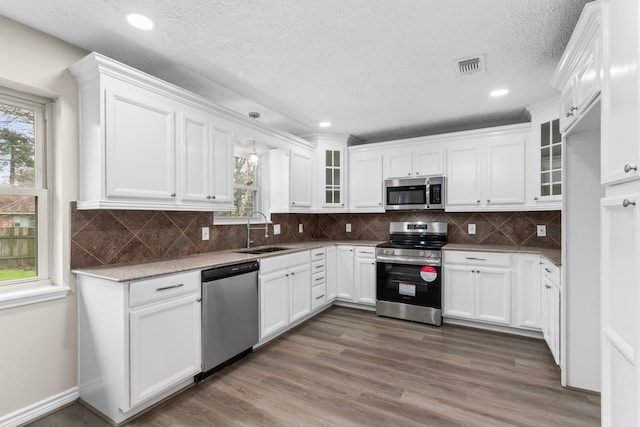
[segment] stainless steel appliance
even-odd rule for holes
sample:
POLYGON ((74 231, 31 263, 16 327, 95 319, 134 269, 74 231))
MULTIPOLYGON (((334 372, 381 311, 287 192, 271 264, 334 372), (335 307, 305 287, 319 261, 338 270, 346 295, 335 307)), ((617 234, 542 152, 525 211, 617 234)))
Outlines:
POLYGON ((256 261, 246 263, 210 269, 202 271, 202 373, 195 376, 195 380, 200 381, 211 374, 251 352, 253 347, 259 340, 258 270, 260 265, 256 261))
POLYGON ((386 179, 384 182, 384 204, 385 210, 415 210, 444 209, 445 205, 445 176, 421 176, 423 177, 401 178, 386 179))
POLYGON ((377 281, 376 279, 377 296, 376 313, 380 316, 385 316, 415 321, 440 326, 442 322, 442 262, 441 249, 448 241, 447 222, 390 222, 390 241, 376 246, 377 281))

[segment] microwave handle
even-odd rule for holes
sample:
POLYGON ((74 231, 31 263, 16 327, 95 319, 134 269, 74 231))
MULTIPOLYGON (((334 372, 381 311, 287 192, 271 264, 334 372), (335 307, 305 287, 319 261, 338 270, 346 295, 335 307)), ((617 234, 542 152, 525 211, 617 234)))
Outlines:
POLYGON ((430 185, 430 180, 427 180, 426 189, 425 201, 428 209, 430 206, 430 189, 431 183, 430 185))

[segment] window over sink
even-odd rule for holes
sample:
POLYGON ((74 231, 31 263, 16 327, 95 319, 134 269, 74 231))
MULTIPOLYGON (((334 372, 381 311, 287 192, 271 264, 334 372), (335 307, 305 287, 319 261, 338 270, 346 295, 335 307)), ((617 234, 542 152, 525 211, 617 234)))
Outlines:
POLYGON ((233 173, 233 198, 235 210, 227 212, 214 212, 215 223, 236 223, 240 220, 244 221, 256 211, 260 210, 259 185, 258 165, 251 163, 247 156, 236 154, 233 159, 234 170, 233 173))

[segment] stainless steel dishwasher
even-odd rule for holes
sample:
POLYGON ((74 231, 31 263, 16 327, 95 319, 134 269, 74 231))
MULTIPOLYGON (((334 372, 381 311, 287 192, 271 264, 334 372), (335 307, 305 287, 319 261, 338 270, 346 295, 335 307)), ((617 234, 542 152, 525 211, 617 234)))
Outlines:
POLYGON ((200 381, 220 369, 232 363, 250 352, 259 339, 258 271, 259 265, 257 261, 210 269, 202 271, 202 368, 203 372, 195 376, 195 381, 200 381))

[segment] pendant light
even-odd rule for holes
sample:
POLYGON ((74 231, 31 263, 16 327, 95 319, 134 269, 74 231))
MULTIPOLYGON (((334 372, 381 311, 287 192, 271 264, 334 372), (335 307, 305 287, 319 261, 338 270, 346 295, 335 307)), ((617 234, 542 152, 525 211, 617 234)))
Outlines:
MULTIPOLYGON (((258 154, 255 147, 255 139, 253 139, 253 147, 249 155, 248 159, 250 164, 256 165, 258 161, 258 154)), ((260 117, 260 113, 256 112, 250 112, 248 116, 254 119, 254 120, 260 117)))

